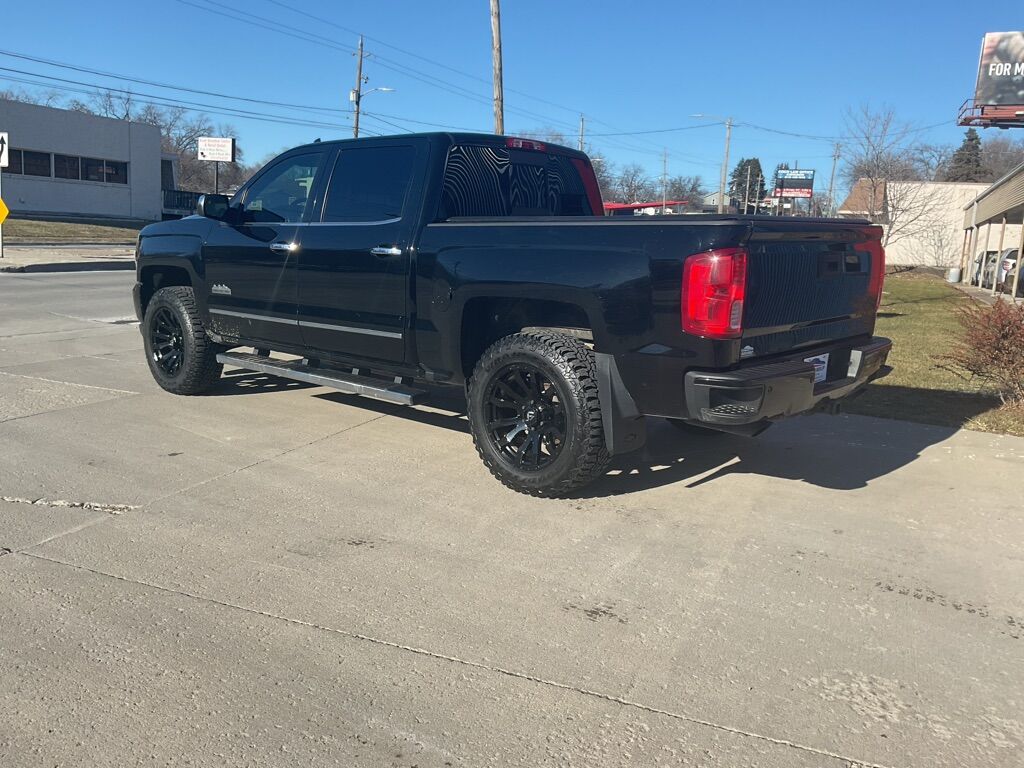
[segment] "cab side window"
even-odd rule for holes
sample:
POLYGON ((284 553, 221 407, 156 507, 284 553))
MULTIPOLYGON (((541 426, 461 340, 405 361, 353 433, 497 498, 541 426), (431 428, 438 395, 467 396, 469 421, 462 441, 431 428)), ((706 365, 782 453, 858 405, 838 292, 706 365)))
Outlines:
POLYGON ((278 223, 296 223, 302 221, 311 197, 322 155, 318 153, 310 153, 287 158, 269 169, 250 186, 246 193, 243 209, 245 222, 278 223))
POLYGON ((329 182, 322 218, 323 222, 380 222, 402 217, 412 179, 415 162, 415 148, 411 146, 382 146, 341 150, 329 182))

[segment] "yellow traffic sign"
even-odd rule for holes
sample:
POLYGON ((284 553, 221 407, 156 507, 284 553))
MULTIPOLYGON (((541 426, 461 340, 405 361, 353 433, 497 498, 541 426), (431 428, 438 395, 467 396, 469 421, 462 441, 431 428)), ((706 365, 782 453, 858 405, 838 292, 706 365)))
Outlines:
POLYGON ((9 213, 9 210, 1 197, 0 200, 0 226, 4 222, 7 217, 9 213))

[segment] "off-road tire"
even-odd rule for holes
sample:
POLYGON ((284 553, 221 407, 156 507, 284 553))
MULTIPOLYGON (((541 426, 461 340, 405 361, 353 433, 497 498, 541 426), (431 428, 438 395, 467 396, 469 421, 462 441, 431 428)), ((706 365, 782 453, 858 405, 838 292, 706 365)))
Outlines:
POLYGON ((489 347, 478 361, 467 387, 469 418, 474 444, 483 463, 498 480, 515 491, 539 497, 556 497, 565 495, 589 483, 604 474, 610 460, 604 437, 595 358, 589 348, 577 338, 565 334, 541 330, 530 330, 504 337, 489 347), (558 391, 558 397, 564 408, 565 430, 558 454, 549 466, 534 470, 525 470, 513 465, 501 452, 488 431, 485 398, 492 380, 511 365, 525 365, 537 369, 558 391))
POLYGON ((172 393, 182 395, 196 395, 208 391, 220 377, 223 366, 215 360, 221 348, 209 339, 196 304, 193 288, 186 286, 171 286, 157 290, 148 303, 142 326, 146 357, 152 375, 161 388, 172 393), (155 319, 162 309, 170 312, 180 325, 181 333, 182 360, 179 368, 171 374, 162 369, 154 352, 153 331, 155 319))

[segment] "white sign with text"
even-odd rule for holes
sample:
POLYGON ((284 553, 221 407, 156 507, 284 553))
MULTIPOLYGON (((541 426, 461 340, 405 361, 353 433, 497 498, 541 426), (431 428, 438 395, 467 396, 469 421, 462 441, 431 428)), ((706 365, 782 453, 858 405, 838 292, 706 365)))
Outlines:
POLYGON ((228 162, 234 162, 235 158, 235 138, 209 137, 198 137, 198 159, 207 161, 228 162))

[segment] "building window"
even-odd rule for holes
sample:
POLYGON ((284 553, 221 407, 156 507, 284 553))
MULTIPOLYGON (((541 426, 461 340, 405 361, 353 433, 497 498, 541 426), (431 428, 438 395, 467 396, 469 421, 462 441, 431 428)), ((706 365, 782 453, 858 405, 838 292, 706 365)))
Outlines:
POLYGON ((164 190, 175 190, 173 162, 171 160, 167 159, 161 159, 161 188, 164 190))
POLYGON ((31 151, 18 149, 9 149, 9 166, 3 170, 4 174, 37 176, 73 180, 83 180, 128 185, 128 163, 124 162, 31 151))
POLYGON ((81 158, 81 179, 92 181, 104 181, 104 161, 100 159, 88 158, 81 158))
POLYGON ((127 174, 128 164, 124 162, 110 161, 105 161, 105 179, 108 183, 127 184, 128 182, 127 174))
POLYGON ((24 150, 22 153, 23 157, 23 173, 26 175, 48 177, 52 177, 51 166, 51 155, 47 153, 36 152, 24 150))
POLYGON ((80 158, 73 156, 54 154, 54 177, 64 179, 80 179, 80 158))
POLYGON ((8 156, 9 163, 8 167, 3 169, 3 172, 7 174, 22 174, 22 154, 21 150, 14 149, 10 149, 8 156))

